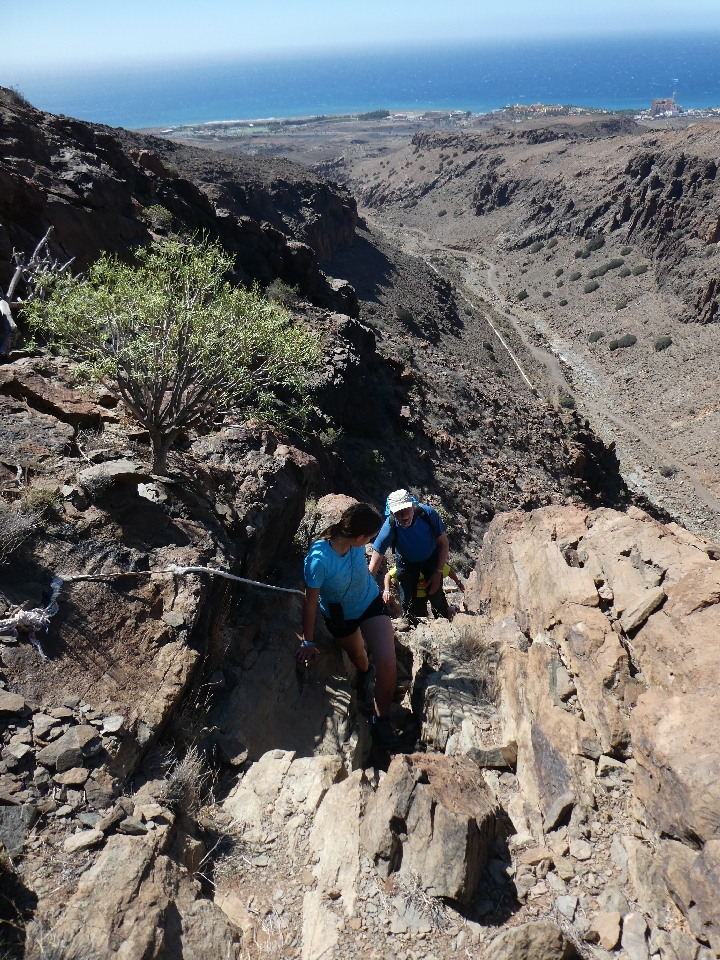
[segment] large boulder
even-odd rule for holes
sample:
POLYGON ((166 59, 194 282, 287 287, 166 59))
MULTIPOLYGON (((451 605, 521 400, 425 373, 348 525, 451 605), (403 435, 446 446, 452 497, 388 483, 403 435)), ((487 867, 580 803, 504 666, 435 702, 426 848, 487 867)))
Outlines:
POLYGON ((495 799, 474 763, 466 757, 450 757, 428 754, 395 757, 377 792, 369 802, 361 831, 364 848, 380 873, 387 875, 396 872, 417 876, 423 889, 433 896, 450 898, 466 904, 472 899, 495 837, 497 810, 495 799))
POLYGON ((485 954, 486 960, 571 960, 580 956, 574 945, 555 924, 545 920, 540 920, 510 928, 502 933, 493 940, 485 954))

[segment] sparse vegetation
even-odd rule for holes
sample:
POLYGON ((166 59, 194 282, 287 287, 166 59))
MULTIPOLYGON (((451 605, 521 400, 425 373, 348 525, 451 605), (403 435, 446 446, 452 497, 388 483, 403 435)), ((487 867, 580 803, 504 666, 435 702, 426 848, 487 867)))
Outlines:
POLYGON ((624 278, 631 275, 632 272, 630 268, 626 267, 624 267, 619 271, 618 275, 619 277, 624 278))
POLYGON ((441 209, 438 213, 437 215, 440 217, 447 215, 447 210, 445 209, 441 209))
POLYGON ((576 405, 574 398, 566 394, 559 397, 559 403, 562 408, 571 410, 575 409, 576 405))
POLYGON ((5 501, 0 499, 0 565, 6 562, 10 557, 31 535, 37 527, 38 518, 35 514, 18 507, 9 505, 5 501))
POLYGON ((559 280, 558 282, 557 280, 556 287, 559 288, 560 288, 564 286, 564 282, 563 280, 559 280))
POLYGON ((264 292, 266 298, 271 301, 287 308, 291 308, 296 306, 300 298, 298 286, 290 286, 279 278, 275 278, 267 287, 264 292))
POLYGON ((208 775, 201 756, 196 746, 191 746, 181 761, 173 766, 163 784, 161 802, 175 813, 191 814, 199 809, 202 791, 208 775))
POLYGON ((637 266, 632 269, 633 276, 638 276, 642 275, 646 273, 648 269, 647 265, 643 264, 637 266))
POLYGON ((582 278, 582 273, 579 271, 573 271, 569 276, 569 281, 574 282, 582 278))
POLYGON ((390 110, 379 109, 358 114, 356 119, 363 121, 383 120, 390 116, 390 110))
POLYGON ((592 293, 599 288, 600 284, 596 280, 592 280, 592 281, 584 285, 583 292, 586 294, 592 293))
POLYGON ((656 352, 660 352, 665 350, 671 346, 673 342, 671 337, 668 335, 664 335, 657 338, 654 343, 654 348, 656 352))
POLYGON ((411 310, 404 306, 401 305, 396 307, 395 314, 397 319, 406 324, 414 322, 414 316, 411 310))
POLYGON ((607 266, 608 270, 616 269, 622 267, 624 264, 624 260, 621 258, 613 258, 608 262, 607 266))
POLYGON ((533 242, 529 248, 529 253, 534 254, 542 250, 544 246, 542 242, 537 241, 533 242))
POLYGON ((665 478, 670 478, 674 476, 677 472, 673 466, 669 465, 661 465, 659 468, 659 474, 665 478))
POLYGON ((138 253, 134 264, 124 264, 115 256, 103 255, 90 269, 86 278, 60 275, 45 301, 33 300, 23 310, 30 329, 54 347, 80 362, 90 379, 101 381, 151 435, 153 473, 164 473, 169 448, 181 432, 212 425, 216 417, 232 409, 280 423, 305 408, 307 368, 319 363, 318 338, 292 319, 281 307, 262 298, 257 289, 232 288, 225 278, 234 261, 218 244, 175 239, 156 242, 138 253), (291 411, 280 403, 279 393, 296 398, 291 411))
POLYGON ((622 248, 621 247, 620 254, 624 257, 629 255, 632 253, 632 249, 630 246, 626 246, 622 248))
POLYGON ((601 249, 605 244, 605 238, 601 235, 588 242, 585 249, 589 252, 592 252, 601 249))
POLYGON ((517 295, 517 299, 521 302, 525 300, 529 297, 528 291, 524 289, 520 291, 519 291, 517 295))
POLYGON ((595 343, 605 336, 603 331, 596 330, 596 331, 591 332, 588 339, 590 343, 595 343))
POLYGON ((549 249, 551 249, 558 245, 558 241, 556 238, 552 238, 547 242, 546 247, 549 249))
POLYGON ((31 488, 26 491, 21 500, 23 512, 27 515, 34 515, 38 520, 43 519, 57 519, 59 512, 58 508, 61 502, 61 497, 56 491, 43 488, 31 488))
POLYGON ((561 306, 562 307, 567 306, 568 302, 566 299, 561 299, 559 302, 559 306, 561 306))
POLYGON ((546 299, 552 296, 551 291, 543 291, 542 296, 545 300, 546 299))
POLYGON ((155 230, 161 232, 168 232, 171 230, 173 217, 170 211, 165 207, 159 204, 154 204, 144 209, 141 215, 142 219, 147 223, 155 230))
POLYGON ((624 309, 628 306, 628 301, 626 297, 622 296, 615 302, 615 307, 616 311, 620 311, 624 309))
POLYGON ((564 268, 561 267, 556 270, 554 274, 556 278, 562 276, 564 273, 564 268))
POLYGON ((636 336, 629 334, 625 334, 619 338, 613 339, 608 344, 610 350, 614 351, 618 349, 631 347, 636 344, 637 340, 636 336))

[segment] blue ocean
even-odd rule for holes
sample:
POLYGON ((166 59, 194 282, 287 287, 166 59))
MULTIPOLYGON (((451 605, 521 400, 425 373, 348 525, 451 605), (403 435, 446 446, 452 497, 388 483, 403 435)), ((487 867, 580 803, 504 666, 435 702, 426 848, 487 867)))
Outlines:
POLYGON ((186 61, 40 73, 0 67, 0 85, 16 86, 34 105, 52 112, 126 128, 164 127, 204 121, 306 116, 386 109, 394 110, 453 109, 484 113, 511 103, 560 103, 611 109, 638 109, 648 107, 652 98, 677 93, 677 101, 686 108, 720 106, 720 34, 521 41, 517 42, 472 43, 288 57, 242 57, 221 61, 186 61))

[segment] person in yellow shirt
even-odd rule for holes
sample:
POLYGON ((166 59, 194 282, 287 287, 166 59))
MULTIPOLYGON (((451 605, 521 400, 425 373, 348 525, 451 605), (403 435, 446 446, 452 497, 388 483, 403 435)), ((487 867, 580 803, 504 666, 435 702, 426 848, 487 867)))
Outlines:
MULTIPOLYGON (((421 616, 427 616, 427 595, 426 591, 427 581, 425 574, 421 572, 416 595, 411 614, 416 617, 421 616)), ((390 598, 391 592, 390 588, 392 579, 397 580, 397 568, 393 567, 385 574, 383 596, 383 600, 386 604, 390 598)), ((447 576, 454 581, 460 591, 464 593, 464 585, 459 578, 456 572, 449 564, 445 563, 442 572, 443 581, 447 576)), ((430 597, 431 607, 436 617, 445 615, 436 608, 433 597, 430 597)))

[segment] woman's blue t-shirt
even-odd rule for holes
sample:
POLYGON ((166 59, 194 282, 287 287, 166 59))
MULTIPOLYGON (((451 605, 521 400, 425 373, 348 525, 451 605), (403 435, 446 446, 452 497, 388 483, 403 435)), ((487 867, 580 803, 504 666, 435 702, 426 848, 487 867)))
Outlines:
POLYGON ((369 571, 363 547, 352 547, 344 557, 338 555, 327 540, 319 540, 313 543, 304 561, 304 581, 310 588, 320 588, 319 604, 323 613, 329 616, 329 604, 342 603, 344 618, 350 620, 358 618, 379 594, 379 588, 369 571))

